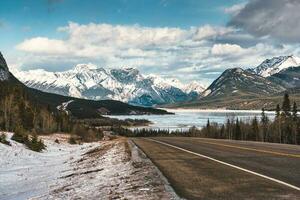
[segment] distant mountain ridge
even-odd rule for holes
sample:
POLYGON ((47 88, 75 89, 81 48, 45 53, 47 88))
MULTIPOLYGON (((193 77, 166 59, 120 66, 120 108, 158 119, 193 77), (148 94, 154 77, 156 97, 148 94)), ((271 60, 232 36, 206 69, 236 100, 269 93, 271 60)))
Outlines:
POLYGON ((167 105, 167 107, 205 108, 204 109, 210 108, 243 109, 260 109, 264 107, 268 109, 275 109, 277 103, 279 103, 284 93, 292 93, 295 98, 294 100, 300 103, 300 58, 293 56, 281 56, 264 60, 261 64, 254 68, 247 69, 237 68, 227 69, 216 79, 211 84, 203 93, 201 97, 195 101, 193 101, 171 105, 167 105))
POLYGON ((234 68, 232 69, 228 69, 223 72, 204 92, 205 96, 204 98, 211 98, 224 97, 231 96, 231 97, 243 95, 250 95, 254 96, 261 95, 268 95, 284 91, 285 88, 265 78, 255 74, 250 73, 249 71, 238 68, 234 68))
POLYGON ((253 96, 267 96, 272 95, 283 92, 289 88, 297 87, 300 86, 300 58, 293 56, 280 56, 278 57, 274 57, 266 60, 256 67, 245 70, 241 68, 234 68, 225 70, 204 92, 203 98, 222 97, 228 96, 231 97, 244 95, 253 96))
POLYGON ((49 109, 54 113, 61 109, 63 106, 63 110, 68 111, 73 118, 84 119, 98 118, 102 118, 102 115, 124 115, 147 114, 171 114, 164 110, 135 106, 124 103, 119 101, 111 100, 106 100, 98 101, 82 99, 71 97, 64 96, 56 94, 44 92, 36 89, 30 88, 26 86, 17 79, 9 70, 4 58, 0 52, 0 87, 1 91, 0 100, 2 100, 3 96, 7 96, 24 97, 35 108, 41 107, 49 109))
POLYGON ((138 105, 149 106, 160 104, 179 102, 192 100, 199 97, 204 88, 200 83, 183 84, 176 79, 168 79, 153 75, 149 76, 143 76, 136 68, 110 69, 99 68, 92 64, 79 64, 70 70, 62 72, 49 72, 44 70, 14 71, 14 75, 25 84, 29 87, 43 91, 62 95, 95 100, 111 99, 138 105))
POLYGON ((287 91, 297 91, 300 86, 300 58, 291 55, 289 56, 281 56, 267 59, 256 67, 248 69, 237 68, 227 69, 206 89, 196 81, 189 84, 183 84, 176 79, 168 79, 153 75, 143 76, 138 70, 133 68, 113 69, 108 70, 91 64, 85 64, 77 65, 74 69, 63 72, 48 72, 44 70, 31 70, 27 72, 21 71, 15 73, 27 86, 48 92, 90 99, 115 99, 135 105, 153 106, 154 105, 174 105, 178 107, 186 105, 194 105, 203 104, 203 106, 216 106, 236 108, 244 107, 247 108, 254 108, 265 105, 261 102, 268 103, 266 99, 275 97, 281 95, 287 91), (239 102, 232 106, 233 102, 239 102))
POLYGON ((300 66, 300 58, 292 55, 288 56, 284 56, 274 57, 270 59, 267 59, 264 61, 258 66, 254 68, 248 70, 253 73, 264 77, 268 77, 280 72, 281 71, 287 69, 291 67, 296 67, 300 66))

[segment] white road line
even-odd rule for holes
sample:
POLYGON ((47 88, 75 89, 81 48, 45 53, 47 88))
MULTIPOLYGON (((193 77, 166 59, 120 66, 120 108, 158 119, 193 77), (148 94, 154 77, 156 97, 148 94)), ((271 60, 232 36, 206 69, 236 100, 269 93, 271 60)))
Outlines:
POLYGON ((300 191, 300 188, 296 186, 290 184, 279 180, 253 171, 245 169, 246 168, 239 167, 235 165, 230 164, 216 159, 210 157, 197 153, 184 149, 180 147, 175 146, 167 143, 152 139, 148 138, 145 138, 145 139, 161 144, 186 152, 194 155, 208 159, 224 165, 240 170, 257 176, 270 180, 274 182, 278 183, 296 190, 300 191))

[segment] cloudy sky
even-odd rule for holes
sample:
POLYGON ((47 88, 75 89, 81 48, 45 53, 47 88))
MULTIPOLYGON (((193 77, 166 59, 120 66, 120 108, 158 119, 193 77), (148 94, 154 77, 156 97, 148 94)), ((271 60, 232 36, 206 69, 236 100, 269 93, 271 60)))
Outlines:
POLYGON ((51 71, 62 71, 70 69, 79 63, 93 63, 100 67, 136 67, 144 74, 158 74, 168 77, 176 77, 185 82, 196 80, 208 84, 225 69, 235 67, 241 67, 246 68, 256 66, 267 58, 282 55, 292 55, 300 56, 300 0, 152 0, 37 0, 2 0, 0 4, 0 49, 6 58, 11 68, 24 70, 41 68, 51 71))

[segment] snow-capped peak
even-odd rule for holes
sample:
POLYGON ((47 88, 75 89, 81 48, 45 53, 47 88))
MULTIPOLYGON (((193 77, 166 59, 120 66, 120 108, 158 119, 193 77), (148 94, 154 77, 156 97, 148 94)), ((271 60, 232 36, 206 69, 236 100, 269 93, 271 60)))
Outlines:
POLYGON ((296 67, 300 66, 300 58, 292 55, 288 56, 284 56, 274 57, 271 59, 267 59, 264 61, 257 67, 250 70, 251 71, 261 76, 266 77, 270 76, 279 72, 290 67, 296 67))
POLYGON ((189 83, 185 84, 183 83, 179 80, 175 78, 163 78, 159 76, 152 74, 147 76, 149 77, 152 81, 153 79, 154 84, 163 88, 173 87, 178 88, 184 92, 186 93, 195 92, 200 95, 205 90, 205 86, 201 83, 197 81, 193 81, 189 83))
POLYGON ((178 80, 179 79, 171 78, 166 78, 153 74, 149 74, 151 75, 146 76, 153 81, 153 83, 161 88, 166 88, 173 87, 178 88, 182 90, 185 88, 185 85, 178 80))
POLYGON ((178 80, 173 78, 163 78, 159 76, 145 76, 140 73, 138 69, 128 67, 124 68, 99 68, 95 65, 91 64, 79 64, 70 70, 62 72, 49 72, 42 70, 19 71, 14 73, 17 78, 28 86, 47 92, 57 93, 63 95, 96 100, 107 99, 112 99, 130 103, 149 106, 150 105, 183 101, 190 100, 201 94, 201 90, 193 82, 193 86, 184 84, 178 80), (193 96, 189 93, 193 91, 193 96))
POLYGON ((205 86, 199 82, 195 81, 193 81, 191 82, 185 86, 184 91, 188 93, 192 92, 193 91, 199 94, 203 92, 205 90, 205 86))
POLYGON ((86 71, 93 70, 97 69, 97 66, 91 63, 87 63, 89 64, 78 64, 74 67, 74 71, 81 72, 86 71))

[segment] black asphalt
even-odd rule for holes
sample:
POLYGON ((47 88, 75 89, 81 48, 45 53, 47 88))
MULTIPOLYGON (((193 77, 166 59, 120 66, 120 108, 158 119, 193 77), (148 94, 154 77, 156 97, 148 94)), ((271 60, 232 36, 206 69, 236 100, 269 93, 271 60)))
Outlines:
POLYGON ((272 177, 296 186, 300 188, 300 146, 298 145, 273 144, 269 143, 251 142, 207 139, 197 138, 177 137, 153 138, 153 139, 164 142, 207 156, 256 172, 272 177))

